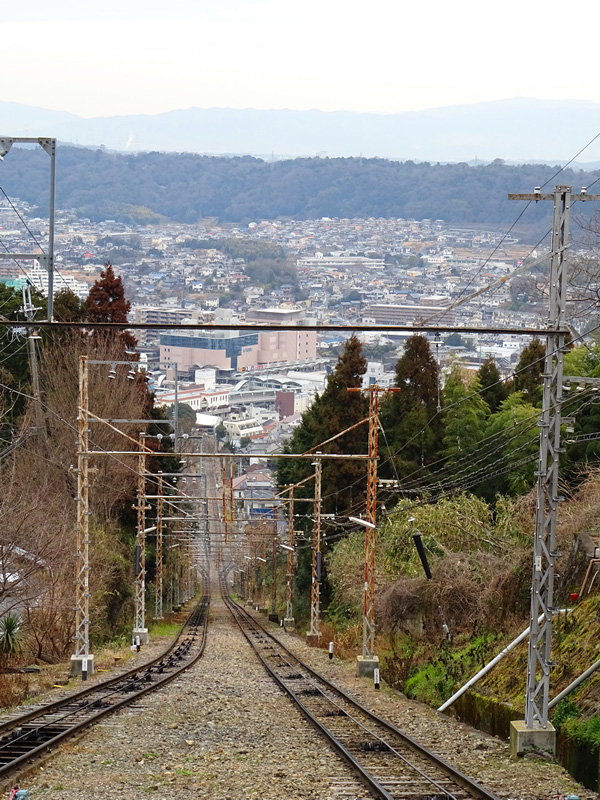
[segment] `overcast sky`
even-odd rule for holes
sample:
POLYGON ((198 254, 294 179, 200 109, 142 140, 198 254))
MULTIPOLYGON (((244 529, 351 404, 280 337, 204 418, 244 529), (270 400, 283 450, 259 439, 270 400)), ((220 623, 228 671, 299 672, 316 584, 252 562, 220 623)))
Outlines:
POLYGON ((473 0, 409 2, 398 0, 228 0, 100 0, 91 4, 83 0, 5 2, 0 21, 0 99, 92 116, 160 112, 191 107, 279 108, 365 111, 388 113, 520 96, 554 99, 584 99, 600 102, 600 72, 593 62, 593 25, 598 15, 596 3, 588 0, 566 6, 553 0, 510 0, 492 5, 473 0))

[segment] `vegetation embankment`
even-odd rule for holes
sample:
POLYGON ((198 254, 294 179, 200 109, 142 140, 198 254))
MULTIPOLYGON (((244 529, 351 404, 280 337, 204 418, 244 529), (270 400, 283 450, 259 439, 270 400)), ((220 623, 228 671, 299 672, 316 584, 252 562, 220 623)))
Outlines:
MULTIPOLYGON (((417 334, 409 339, 395 369, 398 392, 380 397, 379 470, 389 481, 379 488, 376 560, 376 646, 385 679, 406 694, 437 707, 529 625, 533 535, 536 503, 533 491, 537 461, 544 347, 535 339, 524 351, 511 379, 502 380, 491 359, 475 374, 456 361, 448 370, 443 389, 427 339, 417 334), (432 575, 428 580, 416 550, 413 533, 421 537, 432 575)), ((600 477, 597 445, 591 432, 597 431, 597 394, 592 383, 566 386, 563 414, 570 417, 567 450, 561 457, 562 479, 557 540, 555 607, 568 607, 579 590, 597 539, 600 504, 600 477)), ((332 467, 326 480, 323 459, 323 542, 325 573, 322 585, 323 641, 333 639, 348 656, 358 654, 362 643, 365 531, 348 520, 365 514, 364 467, 355 474, 332 467)), ((365 367, 360 348, 350 339, 322 395, 306 413, 289 442, 289 452, 329 451, 330 419, 347 427, 343 452, 365 453, 367 403, 351 405, 345 388, 358 386, 365 367)), ((596 578, 590 591, 570 614, 557 617, 554 625, 552 693, 556 694, 598 658, 596 578)), ((464 702, 459 712, 486 717, 489 728, 506 735, 509 718, 523 717, 527 664, 527 643, 520 645, 473 690, 470 710, 464 702)), ((309 615, 311 521, 300 532, 297 614, 307 620, 309 615)), ((582 713, 563 722, 564 706, 557 708, 557 720, 566 735, 593 737, 596 723, 582 719, 597 715, 598 703, 584 703, 588 688, 573 700, 582 713)), ((600 367, 598 342, 572 349, 565 357, 565 374, 595 377, 600 367)), ((311 471, 306 462, 291 460, 278 466, 280 487, 302 480, 311 471)), ((313 487, 295 490, 309 497, 313 487)))
MULTIPOLYGON (((36 345, 40 368, 41 400, 34 398, 27 342, 19 337, 18 328, 6 330, 0 381, 0 424, 2 491, 0 498, 0 621, 0 705, 14 704, 39 688, 37 673, 15 674, 13 670, 35 664, 51 676, 72 656, 75 625, 74 555, 77 549, 78 508, 89 522, 89 569, 85 570, 85 589, 89 594, 90 617, 89 638, 92 651, 121 636, 128 641, 133 613, 132 584, 136 521, 133 505, 138 481, 137 457, 133 456, 114 457, 108 454, 132 447, 115 428, 96 421, 88 422, 89 448, 106 455, 88 457, 89 508, 82 508, 78 453, 81 448, 79 425, 82 382, 80 378, 81 356, 88 357, 87 403, 92 418, 148 420, 124 426, 124 432, 136 442, 141 428, 152 436, 154 412, 144 373, 136 368, 135 339, 127 332, 120 334, 86 330, 46 332, 36 345)), ((129 308, 121 280, 107 264, 84 304, 68 290, 55 296, 54 316, 61 321, 125 322, 129 308)), ((22 298, 17 292, 0 284, 0 299, 5 317, 18 323, 22 298)), ((179 569, 180 553, 172 556, 166 571, 179 569)), ((153 554, 149 547, 147 562, 148 577, 152 576, 153 554)), ((149 456, 149 468, 159 469, 159 457, 149 456)), ((37 295, 33 302, 45 311, 45 299, 37 295)))

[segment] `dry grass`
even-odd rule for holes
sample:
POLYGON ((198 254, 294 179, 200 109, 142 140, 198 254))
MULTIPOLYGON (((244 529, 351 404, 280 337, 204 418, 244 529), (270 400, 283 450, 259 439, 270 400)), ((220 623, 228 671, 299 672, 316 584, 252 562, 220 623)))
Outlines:
POLYGON ((28 697, 30 685, 29 676, 22 674, 0 674, 0 708, 7 709, 19 705, 28 697))
POLYGON ((359 653, 362 646, 362 623, 357 623, 341 631, 329 622, 322 621, 320 627, 321 635, 318 644, 312 645, 327 650, 330 642, 334 641, 334 651, 338 657, 351 658, 355 656, 359 653))

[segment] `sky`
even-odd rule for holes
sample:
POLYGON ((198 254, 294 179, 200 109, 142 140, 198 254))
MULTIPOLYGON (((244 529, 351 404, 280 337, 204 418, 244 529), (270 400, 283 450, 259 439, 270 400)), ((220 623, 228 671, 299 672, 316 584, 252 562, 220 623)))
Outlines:
POLYGON ((396 1, 314 0, 103 0, 91 4, 81 0, 30 0, 24 3, 5 3, 0 24, 0 100, 75 113, 84 117, 158 113, 191 107, 278 108, 337 110, 389 113, 523 96, 550 99, 578 99, 600 102, 600 73, 586 54, 587 23, 598 17, 594 0, 567 7, 553 0, 510 0, 489 5, 476 0, 402 2, 396 1))

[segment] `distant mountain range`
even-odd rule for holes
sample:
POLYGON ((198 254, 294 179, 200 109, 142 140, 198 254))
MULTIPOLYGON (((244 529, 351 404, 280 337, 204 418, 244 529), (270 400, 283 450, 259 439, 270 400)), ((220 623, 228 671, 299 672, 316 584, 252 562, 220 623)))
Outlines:
MULTIPOLYGON (((581 101, 547 101, 524 98, 473 104, 386 115, 369 113, 215 108, 176 110, 155 115, 84 118, 74 114, 0 101, 0 136, 54 136, 63 142, 129 152, 154 151, 212 154, 252 154, 269 160, 302 156, 359 157, 441 162, 505 160, 509 162, 565 163, 600 131, 600 104, 581 101)), ((600 137, 581 157, 579 166, 589 169, 600 167, 600 137)))

